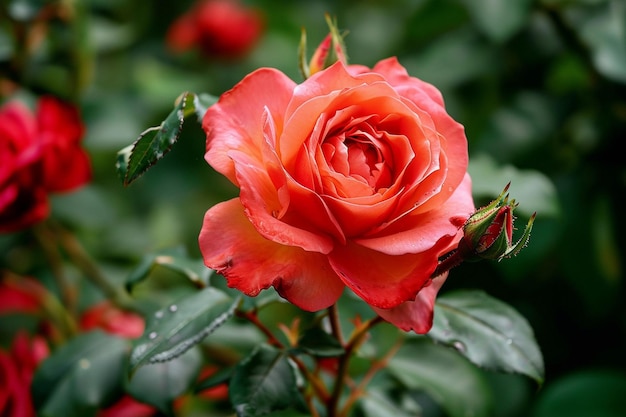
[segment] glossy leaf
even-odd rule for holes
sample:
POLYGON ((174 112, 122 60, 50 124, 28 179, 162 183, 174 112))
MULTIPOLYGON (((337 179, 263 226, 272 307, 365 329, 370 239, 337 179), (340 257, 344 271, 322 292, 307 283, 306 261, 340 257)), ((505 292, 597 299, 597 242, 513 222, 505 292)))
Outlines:
POLYGON ((131 370, 135 371, 144 364, 169 361, 179 356, 200 342, 232 316, 239 300, 234 300, 222 292, 212 288, 206 288, 198 292, 177 301, 178 302, 155 312, 148 320, 143 336, 136 341, 130 358, 131 370))
POLYGON ((126 340, 98 331, 94 331, 77 337, 61 347, 41 364, 35 374, 32 386, 33 401, 40 415, 51 417, 83 417, 94 413, 96 409, 103 405, 120 388, 125 370, 126 357, 129 345, 126 340))
POLYGON ((460 291, 440 296, 436 302, 433 327, 427 335, 437 341, 454 347, 463 355, 477 365, 492 370, 524 374, 542 384, 544 376, 544 368, 543 359, 532 330, 525 318, 510 306, 480 291, 460 291))
POLYGON ((489 387, 478 369, 453 350, 445 346, 436 344, 422 336, 407 341, 390 362, 388 367, 393 376, 401 382, 408 389, 425 391, 439 404, 444 408, 450 417, 465 417, 469 415, 476 417, 487 417, 492 415, 493 407, 493 401, 489 387))
POLYGON ((152 405, 167 414, 173 415, 173 401, 182 394, 188 391, 195 381, 202 364, 202 356, 198 348, 192 348, 180 356, 167 362, 150 364, 137 370, 127 384, 127 392, 136 399, 145 403, 152 405))
POLYGON ((293 367, 289 364, 286 354, 268 345, 260 345, 246 358, 238 364, 234 371, 229 387, 230 400, 236 411, 238 417, 254 417, 266 415, 272 411, 284 409, 297 403, 300 395, 296 386, 296 378, 293 367))
POLYGON ((116 167, 119 175, 123 180, 124 185, 129 185, 168 153, 177 141, 182 131, 186 117, 195 114, 200 121, 207 108, 217 100, 210 95, 204 94, 200 96, 185 91, 179 98, 173 110, 159 126, 149 128, 143 132, 133 144, 124 148, 118 152, 116 167))

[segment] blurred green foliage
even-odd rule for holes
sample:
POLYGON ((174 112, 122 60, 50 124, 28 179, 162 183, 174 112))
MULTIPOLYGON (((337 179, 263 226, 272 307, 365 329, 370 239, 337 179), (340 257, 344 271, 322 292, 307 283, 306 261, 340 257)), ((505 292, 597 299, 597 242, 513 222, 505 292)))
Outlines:
MULTIPOLYGON (((75 2, 73 19, 51 21, 44 44, 31 56, 19 47, 19 28, 49 2, 41 0, 2 0, 0 19, 0 78, 22 86, 18 93, 25 97, 47 92, 79 101, 87 128, 86 145, 92 158, 95 176, 92 184, 79 192, 54 199, 54 215, 71 226, 109 274, 123 283, 129 267, 138 264, 145 254, 183 244, 192 255, 199 256, 197 237, 204 213, 212 204, 235 195, 235 188, 203 162, 204 138, 201 128, 187 129, 168 157, 126 189, 115 175, 115 152, 134 141, 146 127, 158 125, 171 110, 175 99, 184 91, 218 95, 260 66, 276 67, 299 82, 297 51, 302 26, 307 30, 310 46, 323 38, 327 30, 324 13, 329 12, 349 34, 345 39, 350 62, 368 65, 395 54, 411 74, 437 86, 443 93, 449 112, 466 127, 476 201, 479 206, 495 196, 511 180, 511 194, 520 204, 518 214, 528 217, 534 210, 538 213, 530 244, 517 258, 499 263, 466 264, 452 271, 443 292, 461 288, 478 288, 516 307, 531 323, 543 352, 547 371, 545 386, 537 392, 522 378, 487 373, 481 377, 490 389, 496 416, 624 416, 626 325, 624 263, 626 224, 621 209, 626 193, 626 166, 621 145, 626 135, 626 2, 619 0, 247 0, 264 12, 266 31, 253 53, 238 61, 210 60, 194 52, 176 55, 165 48, 164 37, 169 24, 189 7, 190 1, 95 0, 75 2), (584 392, 593 402, 592 413, 576 414, 560 404, 577 404, 584 392)), ((12 250, 20 235, 0 238, 1 260, 16 272, 36 270, 41 261, 25 251, 12 250)), ((442 416, 446 412, 423 401, 422 411, 428 416, 442 416)), ((372 397, 364 408, 374 410, 393 409, 372 397)))

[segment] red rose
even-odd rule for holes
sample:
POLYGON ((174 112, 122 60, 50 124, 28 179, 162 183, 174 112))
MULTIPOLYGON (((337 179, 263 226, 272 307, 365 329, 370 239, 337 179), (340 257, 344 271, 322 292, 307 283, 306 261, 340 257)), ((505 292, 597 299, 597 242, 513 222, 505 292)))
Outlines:
POLYGON ((97 328, 101 329, 108 333, 126 338, 136 338, 142 336, 145 326, 144 318, 134 313, 121 310, 115 306, 110 301, 106 300, 91 307, 82 314, 80 324, 81 330, 88 331, 97 328))
POLYGON ((207 135, 206 161, 240 188, 240 197, 218 204, 207 211, 198 241, 206 264, 225 276, 229 285, 252 297, 272 285, 284 298, 305 310, 315 311, 334 305, 346 286, 372 306, 379 315, 403 329, 424 333, 431 327, 434 298, 447 275, 430 280, 440 257, 455 248, 462 235, 461 227, 474 209, 469 178, 467 144, 463 128, 446 113, 440 92, 433 86, 409 75, 394 57, 377 63, 373 69, 337 62, 298 85, 278 70, 265 68, 248 75, 206 112, 202 123, 207 135))
POLYGON ((235 0, 207 0, 196 3, 194 7, 175 21, 168 31, 166 40, 171 49, 178 51, 183 51, 197 46, 205 54, 210 57, 236 58, 248 52, 258 39, 263 29, 263 22, 259 12, 252 9, 246 8, 235 0))
POLYGON ((31 341, 25 333, 18 333, 14 340, 10 351, 0 351, 0 415, 7 417, 35 417, 35 411, 32 402, 30 391, 30 387, 33 375, 38 365, 49 353, 47 345, 43 338, 34 337, 31 341))
POLYGON ((88 156, 80 146, 83 129, 77 110, 72 106, 50 97, 44 97, 39 100, 36 115, 18 101, 8 102, 0 108, 0 232, 13 232, 32 225, 46 218, 49 212, 48 193, 53 192, 63 192, 72 190, 88 181, 90 177, 90 166, 88 156))

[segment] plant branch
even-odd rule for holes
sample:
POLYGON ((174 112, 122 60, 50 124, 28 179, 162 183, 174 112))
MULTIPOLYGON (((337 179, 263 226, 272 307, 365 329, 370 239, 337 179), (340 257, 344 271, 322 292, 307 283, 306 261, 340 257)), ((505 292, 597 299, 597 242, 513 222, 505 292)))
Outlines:
POLYGON ((337 303, 328 308, 328 315, 330 322, 332 333, 337 340, 341 346, 344 346, 345 341, 344 341, 340 323, 338 310, 337 303))
POLYGON ((338 406, 341 395, 348 372, 348 368, 349 362, 353 353, 361 344, 371 328, 384 320, 378 316, 363 323, 355 329, 344 347, 345 351, 339 358, 339 366, 332 394, 327 404, 327 417, 339 417, 338 410, 338 406))

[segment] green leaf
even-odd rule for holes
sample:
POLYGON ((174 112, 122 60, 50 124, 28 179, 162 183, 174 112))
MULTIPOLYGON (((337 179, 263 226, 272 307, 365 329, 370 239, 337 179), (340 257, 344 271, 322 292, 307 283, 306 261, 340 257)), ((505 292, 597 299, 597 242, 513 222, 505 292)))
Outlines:
POLYGON ((595 371, 578 371, 558 380, 552 382, 541 394, 531 414, 532 417, 621 417, 626 415, 626 376, 622 373, 611 371, 595 371))
POLYGON ((171 360, 179 356, 200 342, 233 315, 235 309, 239 303, 239 299, 233 300, 224 293, 213 288, 206 288, 198 292, 177 301, 178 302, 155 312, 148 320, 143 336, 136 341, 130 358, 131 372, 135 371, 141 366, 148 363, 157 363, 171 360))
POLYGON ((201 259, 191 259, 188 255, 184 247, 177 247, 154 254, 146 255, 142 260, 126 279, 126 287, 130 290, 134 285, 148 277, 155 267, 160 266, 182 274, 198 286, 205 287, 209 285, 209 279, 213 271, 205 266, 201 259))
POLYGON ((437 345, 427 338, 421 336, 408 340, 401 348, 390 362, 388 368, 392 375, 397 379, 407 388, 414 390, 422 390, 429 394, 432 398, 446 410, 450 417, 465 417, 470 415, 476 417, 487 417, 492 415, 493 407, 493 399, 487 383, 479 370, 452 349, 441 345, 437 345))
POLYGON ((137 370, 127 384, 127 392, 136 399, 151 405, 169 415, 173 415, 173 401, 188 390, 195 382, 202 364, 202 356, 198 348, 189 350, 180 356, 168 362, 151 364, 137 370))
POLYGON ((206 106, 211 103, 210 96, 204 95, 200 99, 193 93, 185 92, 179 98, 173 110, 159 126, 150 128, 144 131, 132 145, 124 148, 118 152, 116 167, 119 175, 123 180, 124 185, 129 185, 168 153, 176 142, 181 134, 185 119, 192 114, 201 115, 206 111, 206 106))
POLYGON ((590 46, 593 53, 593 61, 598 71, 609 78, 626 84, 626 3, 618 0, 607 1, 601 12, 597 14, 587 21, 582 25, 581 34, 583 38, 590 46))
POLYGON ((463 355, 477 365, 492 370, 518 373, 526 375, 542 384, 544 377, 544 368, 543 359, 532 330, 525 318, 510 306, 480 291, 458 291, 440 296, 435 304, 434 323, 428 336, 437 341, 454 347, 463 355))
POLYGON ((296 378, 294 370, 288 361, 286 354, 270 346, 264 344, 259 346, 246 358, 236 366, 229 387, 230 400, 236 411, 238 417, 254 417, 266 415, 273 411, 284 409, 297 403, 300 394, 296 386, 296 378))
POLYGON ((332 336, 318 327, 314 327, 305 331, 298 342, 298 349, 312 355, 320 357, 335 357, 344 353, 344 349, 336 338, 332 336))
POLYGON ((532 0, 462 0, 478 28, 486 35, 496 42, 503 42, 507 40, 525 26, 530 14, 532 0))
POLYGON ((96 409, 105 404, 120 389, 124 374, 128 344, 126 340, 97 331, 80 335, 62 346, 41 364, 35 373, 32 386, 33 401, 40 415, 52 417, 81 417, 94 414, 96 409))

